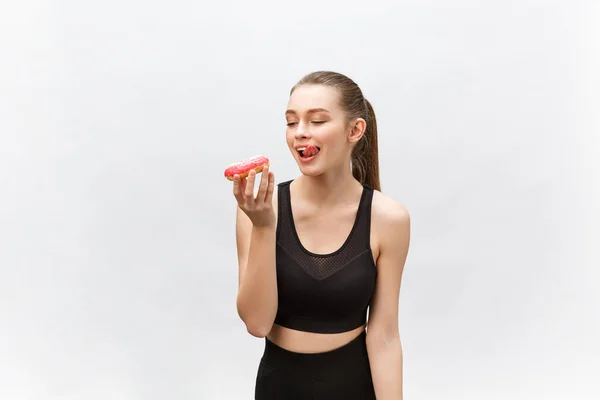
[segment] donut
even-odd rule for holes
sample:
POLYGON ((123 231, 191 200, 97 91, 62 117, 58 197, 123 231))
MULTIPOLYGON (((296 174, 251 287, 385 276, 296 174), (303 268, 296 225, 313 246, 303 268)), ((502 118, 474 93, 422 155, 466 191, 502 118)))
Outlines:
POLYGON ((255 170, 257 174, 262 172, 263 168, 269 165, 269 159, 262 155, 257 155, 246 159, 229 165, 224 171, 224 175, 228 180, 233 181, 234 175, 238 174, 242 178, 246 178, 251 170, 255 170))

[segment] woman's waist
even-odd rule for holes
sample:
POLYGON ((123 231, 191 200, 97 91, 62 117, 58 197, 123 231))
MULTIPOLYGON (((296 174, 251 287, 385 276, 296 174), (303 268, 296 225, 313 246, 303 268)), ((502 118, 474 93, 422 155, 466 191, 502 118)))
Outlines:
POLYGON ((271 343, 287 351, 295 353, 312 354, 332 352, 332 351, 339 350, 355 341, 360 340, 359 336, 365 332, 365 324, 348 331, 336 333, 320 333, 296 330, 285 327, 275 323, 267 338, 271 343))

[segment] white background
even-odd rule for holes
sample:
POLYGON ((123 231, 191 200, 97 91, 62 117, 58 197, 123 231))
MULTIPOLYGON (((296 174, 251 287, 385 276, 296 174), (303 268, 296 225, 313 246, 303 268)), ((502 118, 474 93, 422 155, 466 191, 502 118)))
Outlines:
POLYGON ((596 399, 600 393, 593 381, 600 368, 598 186, 600 9, 597 1, 380 1, 114 1, 2 1, 0 21, 0 399, 132 399, 251 399, 263 341, 249 336, 236 313, 237 270, 234 235, 235 202, 222 172, 227 164, 258 153, 269 155, 278 183, 299 173, 286 147, 284 113, 290 87, 305 73, 322 69, 340 71, 357 80, 378 115, 382 190, 408 208, 412 217, 412 241, 401 290, 400 328, 404 352, 404 399, 596 399))

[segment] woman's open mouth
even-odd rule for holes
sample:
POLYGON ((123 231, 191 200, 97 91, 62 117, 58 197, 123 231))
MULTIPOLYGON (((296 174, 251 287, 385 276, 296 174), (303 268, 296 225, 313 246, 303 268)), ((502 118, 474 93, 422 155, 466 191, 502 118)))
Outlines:
POLYGON ((320 152, 320 148, 316 146, 312 145, 308 145, 305 147, 299 147, 295 150, 297 150, 300 157, 299 157, 301 161, 306 162, 311 160, 315 158, 316 155, 320 152))

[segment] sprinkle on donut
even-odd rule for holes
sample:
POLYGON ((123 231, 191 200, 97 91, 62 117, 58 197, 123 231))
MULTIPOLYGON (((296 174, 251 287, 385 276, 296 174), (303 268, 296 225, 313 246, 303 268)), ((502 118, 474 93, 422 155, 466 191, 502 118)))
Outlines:
POLYGON ((224 172, 224 176, 229 180, 233 180, 234 175, 238 174, 242 178, 247 177, 250 171, 255 170, 257 174, 262 172, 263 168, 269 165, 269 159, 262 155, 257 155, 247 159, 231 164, 226 168, 224 172))

